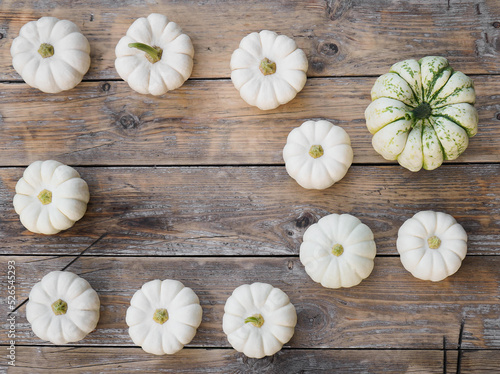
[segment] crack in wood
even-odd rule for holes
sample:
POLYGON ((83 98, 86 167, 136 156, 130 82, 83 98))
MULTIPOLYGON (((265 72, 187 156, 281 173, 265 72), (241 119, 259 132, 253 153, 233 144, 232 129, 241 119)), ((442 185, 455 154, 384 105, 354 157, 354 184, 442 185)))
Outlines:
MULTIPOLYGON (((87 251, 101 240, 108 234, 104 233, 97 239, 86 248, 61 270, 62 271, 64 271, 77 260, 87 251)), ((29 298, 30 297, 28 297, 12 311, 11 311, 7 314, 12 314, 19 310, 22 306, 28 302, 29 298)))
POLYGON ((447 374, 447 357, 446 342, 446 338, 447 337, 443 336, 443 374, 447 374))
POLYGON ((463 355, 462 344, 464 330, 465 322, 465 318, 463 318, 461 322, 459 333, 458 348, 457 367, 456 374, 460 374, 461 372, 461 360, 463 355))
POLYGON ((107 236, 107 233, 108 232, 104 233, 97 239, 86 248, 69 263, 60 271, 64 271, 75 262, 86 252, 96 244, 100 241, 106 236, 107 236))
POLYGON ((112 146, 115 142, 116 141, 111 141, 113 142, 97 145, 93 146, 76 150, 68 152, 58 154, 58 156, 70 155, 83 152, 95 150, 95 149, 108 146, 112 146))
POLYGON ((229 239, 238 239, 239 237, 235 235, 215 235, 211 236, 202 236, 186 238, 185 237, 184 241, 208 239, 222 239, 220 238, 229 239))

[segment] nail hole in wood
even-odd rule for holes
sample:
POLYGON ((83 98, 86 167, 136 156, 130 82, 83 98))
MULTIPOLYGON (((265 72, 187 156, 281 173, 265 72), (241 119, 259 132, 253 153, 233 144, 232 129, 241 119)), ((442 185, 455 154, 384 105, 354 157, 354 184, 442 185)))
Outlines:
POLYGON ((495 22, 492 24, 494 28, 500 28, 500 22, 495 22))
POLYGON ((106 92, 110 90, 110 84, 108 83, 103 83, 101 87, 102 91, 106 92))

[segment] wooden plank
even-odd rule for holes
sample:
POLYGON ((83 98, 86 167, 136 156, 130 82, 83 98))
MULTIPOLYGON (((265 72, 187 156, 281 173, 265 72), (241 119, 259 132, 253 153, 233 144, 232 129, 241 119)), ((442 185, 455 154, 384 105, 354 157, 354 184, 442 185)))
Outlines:
MULTIPOLYGON (((284 349, 273 356, 258 360, 248 358, 232 349, 185 349, 175 355, 159 357, 145 353, 139 348, 46 347, 18 347, 16 351, 16 373, 47 373, 65 373, 68 369, 73 373, 91 373, 97 371, 101 373, 119 372, 162 373, 262 373, 331 373, 336 372, 361 374, 366 373, 412 373, 443 374, 443 352, 436 350, 309 350, 284 349)), ((446 373, 455 373, 451 357, 449 357, 446 373)), ((457 352, 447 352, 448 356, 455 356, 457 352)), ((0 369, 6 364, 1 362, 0 369)))
MULTIPOLYGON (((459 2, 423 0, 408 2, 389 0, 382 2, 327 0, 271 1, 254 0, 250 11, 245 0, 232 1, 230 5, 213 0, 200 3, 196 0, 180 1, 159 1, 154 5, 146 1, 80 0, 71 2, 59 1, 36 3, 8 0, 2 2, 0 16, 0 49, 7 51, 23 24, 47 15, 74 21, 91 42, 92 65, 85 79, 105 79, 118 78, 114 68, 115 46, 135 18, 155 12, 164 13, 179 24, 192 39, 195 47, 195 61, 193 77, 228 77, 230 56, 247 33, 269 28, 294 38, 307 55, 310 63, 309 76, 339 76, 377 74, 385 73, 393 63, 408 58, 420 58, 427 55, 446 55, 456 69, 475 74, 500 73, 498 62, 500 46, 499 20, 500 8, 498 0, 464 1, 459 2)), ((18 74, 12 69, 10 53, 0 55, 0 80, 20 80, 18 74)))
POLYGON ((481 374, 500 373, 500 351, 480 350, 465 350, 460 353, 461 354, 460 363, 460 374, 481 374))
MULTIPOLYGON (((298 322, 294 336, 286 346, 296 348, 381 348, 442 349, 445 337, 447 350, 458 348, 460 325, 464 321, 462 347, 498 349, 500 345, 500 324, 487 323, 499 318, 500 312, 498 293, 500 257, 468 257, 455 275, 441 282, 435 283, 418 280, 405 271, 398 258, 376 258, 374 272, 357 287, 335 290, 323 288, 309 278, 297 257, 269 258, 246 257, 242 258, 189 258, 81 257, 68 268, 88 280, 101 298, 101 316, 97 329, 76 345, 121 346, 133 346, 124 319, 132 294, 148 280, 169 278, 179 280, 196 292, 203 308, 203 321, 190 347, 229 347, 221 326, 225 301, 237 286, 258 281, 272 284, 286 292, 297 309, 298 322)), ((16 289, 19 302, 24 300, 35 283, 50 271, 63 269, 70 261, 67 257, 5 257, 0 257, 0 264, 13 259, 16 263, 16 289)), ((33 335, 25 316, 25 305, 18 310, 16 330, 16 344, 47 344, 33 335)), ((0 312, 6 316, 7 305, 4 292, 0 301, 0 312)), ((5 333, 0 338, 0 344, 5 344, 7 337, 5 333)), ((4 320, 1 328, 7 328, 4 320)))
MULTIPOLYGON (((288 133, 308 119, 327 119, 344 128, 350 135, 356 163, 389 163, 374 151, 371 144, 371 136, 365 125, 364 112, 370 101, 370 90, 376 78, 341 78, 335 79, 310 79, 305 88, 293 102, 272 111, 266 112, 247 106, 229 80, 203 81, 191 81, 178 90, 160 99, 133 93, 124 82, 84 82, 69 94, 43 95, 23 84, 0 84, 0 96, 2 103, 0 122, 3 142, 0 152, 1 166, 27 165, 35 160, 54 158, 72 165, 214 165, 283 164, 282 152, 288 133)), ((500 80, 490 76, 477 76, 475 80, 478 94, 479 132, 470 142, 469 149, 455 162, 500 162, 500 103, 497 95, 500 90, 500 80)))
POLYGON ((375 236, 379 255, 397 254, 395 246, 398 230, 405 220, 422 210, 443 211, 453 215, 464 227, 469 236, 469 255, 499 255, 500 187, 498 180, 500 164, 467 166, 449 165, 432 172, 413 173, 403 169, 390 166, 353 166, 343 180, 326 190, 318 191, 305 190, 289 177, 284 167, 232 167, 102 168, 77 168, 90 187, 91 199, 86 216, 71 229, 54 236, 34 235, 23 228, 11 204, 17 180, 22 176, 23 168, 0 168, 0 214, 2 225, 0 233, 0 254, 78 254, 103 235, 102 239, 85 253, 95 255, 213 256, 228 255, 283 255, 298 254, 304 231, 321 217, 331 213, 349 213, 358 217, 371 228, 375 236))
MULTIPOLYGON (((500 0, 430 1, 297 0, 285 2, 253 0, 250 9, 247 1, 136 1, 91 0, 28 2, 0 1, 0 60, 0 123, 2 142, 0 157, 0 262, 17 261, 17 301, 23 302, 34 283, 49 271, 64 269, 81 251, 87 251, 68 268, 88 279, 101 296, 102 314, 97 330, 76 346, 54 347, 33 336, 22 305, 17 314, 16 334, 17 372, 214 372, 222 372, 483 373, 500 372, 499 238, 500 106, 498 101, 500 65, 500 0), (480 130, 465 154, 456 161, 433 172, 412 173, 384 160, 373 151, 363 115, 375 77, 386 72, 395 61, 439 54, 448 58, 454 68, 473 75, 477 89, 480 130), (181 89, 158 98, 136 94, 117 76, 114 66, 114 46, 135 18, 154 12, 164 13, 180 24, 193 40, 196 52, 193 76, 181 89), (228 78, 230 56, 244 34, 266 28, 294 37, 309 58, 308 84, 293 102, 268 113, 246 106, 228 78), (26 86, 13 69, 8 51, 22 24, 48 14, 77 22, 92 44, 92 65, 82 84, 72 91, 48 96, 26 86), (156 278, 177 278, 198 292, 204 311, 203 322, 193 343, 173 357, 155 357, 132 345, 123 317, 132 295, 144 282, 156 278), (358 287, 344 290, 326 290, 309 279, 297 256, 305 229, 330 212, 355 214, 374 230, 379 254, 373 274, 358 287), (31 234, 22 227, 11 205, 15 185, 25 166, 35 160, 52 158, 76 166, 90 186, 92 198, 87 215, 70 230, 52 237, 31 234), (268 282, 287 291, 300 316, 295 335, 280 354, 261 360, 248 359, 230 348, 221 328, 224 302, 236 286, 256 281, 268 282), (441 283, 418 281, 403 269, 394 247, 398 229, 414 212, 429 209, 445 211, 455 216, 469 234, 469 254, 459 272, 441 283), (326 191, 305 191, 286 175, 281 154, 288 132, 308 119, 326 118, 348 130, 354 144, 355 164, 344 180, 326 191)), ((1 284, 0 314, 7 314, 6 290, 1 284)), ((9 342, 3 333, 0 343, 5 349, 9 342)), ((0 372, 9 370, 4 359, 0 364, 0 372)), ((8 327, 4 317, 0 325, 4 331, 8 327)))

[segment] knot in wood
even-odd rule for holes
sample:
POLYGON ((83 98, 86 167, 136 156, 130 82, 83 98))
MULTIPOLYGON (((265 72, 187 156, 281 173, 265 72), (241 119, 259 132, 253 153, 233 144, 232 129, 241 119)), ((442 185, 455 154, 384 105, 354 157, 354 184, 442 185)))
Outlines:
POLYGON ((352 0, 326 0, 326 12, 327 16, 330 20, 334 21, 342 17, 346 11, 348 11, 352 6, 352 0))
POLYGON ((273 363, 276 355, 272 355, 274 356, 266 356, 260 359, 252 358, 247 358, 242 360, 244 365, 253 372, 256 373, 260 373, 264 370, 268 368, 273 366, 273 363))
POLYGON ((307 212, 302 212, 298 218, 297 218, 295 223, 298 228, 305 228, 312 224, 315 220, 313 215, 311 213, 307 212))
POLYGON ((319 59, 312 59, 310 65, 313 70, 317 72, 321 72, 324 70, 325 66, 324 62, 319 59))
POLYGON ((133 115, 129 114, 124 114, 126 115, 121 116, 119 120, 119 122, 122 127, 126 129, 136 128, 138 126, 138 122, 136 118, 133 115))
POLYGON ((110 84, 106 82, 107 83, 105 83, 101 85, 101 89, 104 93, 105 92, 109 91, 111 86, 110 85, 110 84))
POLYGON ((318 48, 319 53, 320 53, 327 56, 332 56, 338 53, 339 49, 337 45, 335 43, 329 42, 324 42, 320 44, 318 48))
POLYGON ((330 324, 330 320, 331 316, 328 315, 327 308, 323 305, 317 305, 311 302, 307 302, 302 304, 302 309, 299 311, 297 311, 297 315, 298 321, 297 325, 306 330, 310 333, 317 334, 319 337, 325 333, 325 327, 330 324))
POLYGON ((496 21, 497 22, 493 22, 493 24, 492 24, 494 28, 500 28, 500 22, 496 21))

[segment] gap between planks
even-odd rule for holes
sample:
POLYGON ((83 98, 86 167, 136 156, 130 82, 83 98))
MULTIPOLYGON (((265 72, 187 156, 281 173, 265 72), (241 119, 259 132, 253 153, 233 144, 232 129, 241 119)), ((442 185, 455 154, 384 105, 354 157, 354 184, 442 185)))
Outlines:
MULTIPOLYGON (((313 76, 308 76, 306 80, 321 79, 337 79, 360 78, 377 78, 382 74, 366 74, 362 75, 335 75, 313 76)), ((94 83, 117 82, 124 82, 124 80, 120 78, 91 78, 85 79, 85 78, 79 83, 94 83)), ((197 82, 195 81, 231 81, 231 77, 197 77, 195 78, 189 78, 185 81, 197 82)), ((481 73, 477 74, 472 73, 466 75, 472 78, 478 78, 492 76, 490 77, 500 76, 500 73, 493 73, 485 74, 481 73)), ((0 83, 11 84, 22 84, 26 82, 20 78, 14 79, 0 79, 0 83)), ((389 66, 387 71, 389 73, 389 66)))

